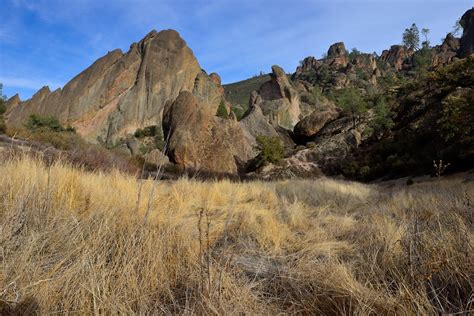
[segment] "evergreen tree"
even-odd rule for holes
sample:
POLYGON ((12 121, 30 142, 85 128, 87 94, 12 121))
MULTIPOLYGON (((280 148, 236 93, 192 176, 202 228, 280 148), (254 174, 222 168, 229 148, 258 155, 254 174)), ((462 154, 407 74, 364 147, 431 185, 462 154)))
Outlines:
POLYGON ((343 90, 336 99, 338 105, 342 108, 345 113, 350 114, 353 124, 353 128, 356 128, 357 123, 361 114, 367 111, 367 104, 361 94, 355 87, 351 87, 343 90))
POLYGON ((374 133, 377 135, 382 135, 386 131, 392 128, 394 124, 392 118, 392 114, 389 108, 386 104, 385 98, 381 97, 376 101, 376 104, 374 108, 375 112, 375 118, 370 122, 369 127, 373 129, 374 133))

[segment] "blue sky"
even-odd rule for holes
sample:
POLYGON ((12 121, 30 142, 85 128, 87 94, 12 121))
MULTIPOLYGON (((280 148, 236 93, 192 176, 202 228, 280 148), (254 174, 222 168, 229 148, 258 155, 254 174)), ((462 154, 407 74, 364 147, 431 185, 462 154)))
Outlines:
POLYGON ((391 45, 399 43, 404 29, 415 21, 420 28, 425 27, 431 30, 430 37, 432 44, 438 44, 462 14, 474 4, 474 0, 318 0, 274 0, 270 1, 244 0, 237 1, 225 0, 216 1, 184 0, 165 1, 160 0, 0 0, 0 80, 4 85, 4 92, 8 97, 18 92, 23 100, 27 98, 44 85, 49 85, 51 89, 61 87, 95 60, 109 51, 118 48, 127 51, 131 43, 139 40, 151 30, 176 29, 192 49, 203 69, 221 74, 224 84, 245 79, 261 71, 268 72, 272 64, 278 64, 288 72, 293 72, 300 60, 307 56, 320 57, 333 42, 344 41, 348 49, 355 47, 364 52, 380 52, 391 45))

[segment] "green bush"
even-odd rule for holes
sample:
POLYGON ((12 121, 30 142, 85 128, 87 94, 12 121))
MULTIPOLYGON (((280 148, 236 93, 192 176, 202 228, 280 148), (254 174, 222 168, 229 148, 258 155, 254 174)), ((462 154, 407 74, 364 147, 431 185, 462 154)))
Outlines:
POLYGON ((256 139, 257 143, 257 147, 260 151, 260 153, 257 157, 260 163, 260 164, 271 163, 277 164, 283 159, 284 155, 284 148, 279 138, 278 137, 258 136, 256 139))
POLYGON ((57 118, 50 116, 43 116, 32 114, 29 118, 27 124, 26 122, 26 127, 29 131, 34 132, 40 131, 63 132, 68 132, 75 133, 75 129, 73 127, 69 126, 66 127, 62 126, 57 118))
POLYGON ((414 67, 416 71, 421 72, 425 71, 430 68, 432 62, 433 56, 433 49, 431 49, 427 47, 423 47, 423 48, 415 52, 413 59, 414 67))
POLYGON ((144 153, 150 152, 152 150, 156 148, 162 151, 164 147, 165 143, 165 142, 162 130, 158 126, 154 125, 152 126, 148 126, 141 129, 140 128, 135 131, 134 135, 136 138, 140 138, 153 137, 153 145, 147 144, 142 145, 141 152, 144 153))
POLYGON ((226 106, 224 100, 222 100, 219 105, 217 111, 216 115, 221 118, 226 119, 228 119, 229 114, 228 114, 226 106))
POLYGON ((235 115, 238 121, 240 121, 243 117, 245 113, 245 110, 243 108, 239 107, 234 107, 234 105, 231 109, 231 110, 235 115))
POLYGON ((153 126, 148 126, 141 129, 140 128, 135 131, 134 135, 136 138, 153 137, 163 133, 161 131, 156 125, 151 125, 153 126))

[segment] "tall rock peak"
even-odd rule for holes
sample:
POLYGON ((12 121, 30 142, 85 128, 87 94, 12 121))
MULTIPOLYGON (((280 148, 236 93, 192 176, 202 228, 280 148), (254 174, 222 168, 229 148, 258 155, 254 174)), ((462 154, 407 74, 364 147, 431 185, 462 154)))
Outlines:
POLYGON ((124 54, 119 50, 115 50, 100 58, 89 67, 70 81, 63 89, 52 92, 46 87, 38 91, 31 99, 20 103, 9 112, 6 125, 18 127, 22 126, 30 114, 37 114, 57 117, 62 122, 74 126, 79 134, 92 142, 100 141, 111 142, 144 126, 155 125, 161 126, 163 108, 166 102, 173 102, 181 91, 192 91, 196 77, 201 72, 201 68, 189 47, 175 30, 166 30, 159 32, 153 30, 137 43, 132 44, 130 50, 124 54))

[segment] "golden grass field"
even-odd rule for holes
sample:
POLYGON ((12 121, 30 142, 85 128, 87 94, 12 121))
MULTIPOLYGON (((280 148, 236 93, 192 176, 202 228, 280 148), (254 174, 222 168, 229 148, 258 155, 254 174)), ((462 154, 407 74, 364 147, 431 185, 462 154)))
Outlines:
POLYGON ((450 313, 474 313, 473 212, 474 182, 457 178, 390 187, 326 179, 237 183, 226 181, 203 182, 187 179, 170 182, 139 181, 134 177, 115 171, 109 173, 87 172, 57 161, 48 167, 38 159, 17 155, 1 158, 0 167, 0 314, 176 314, 274 314, 278 313, 307 314, 404 315, 450 313))

